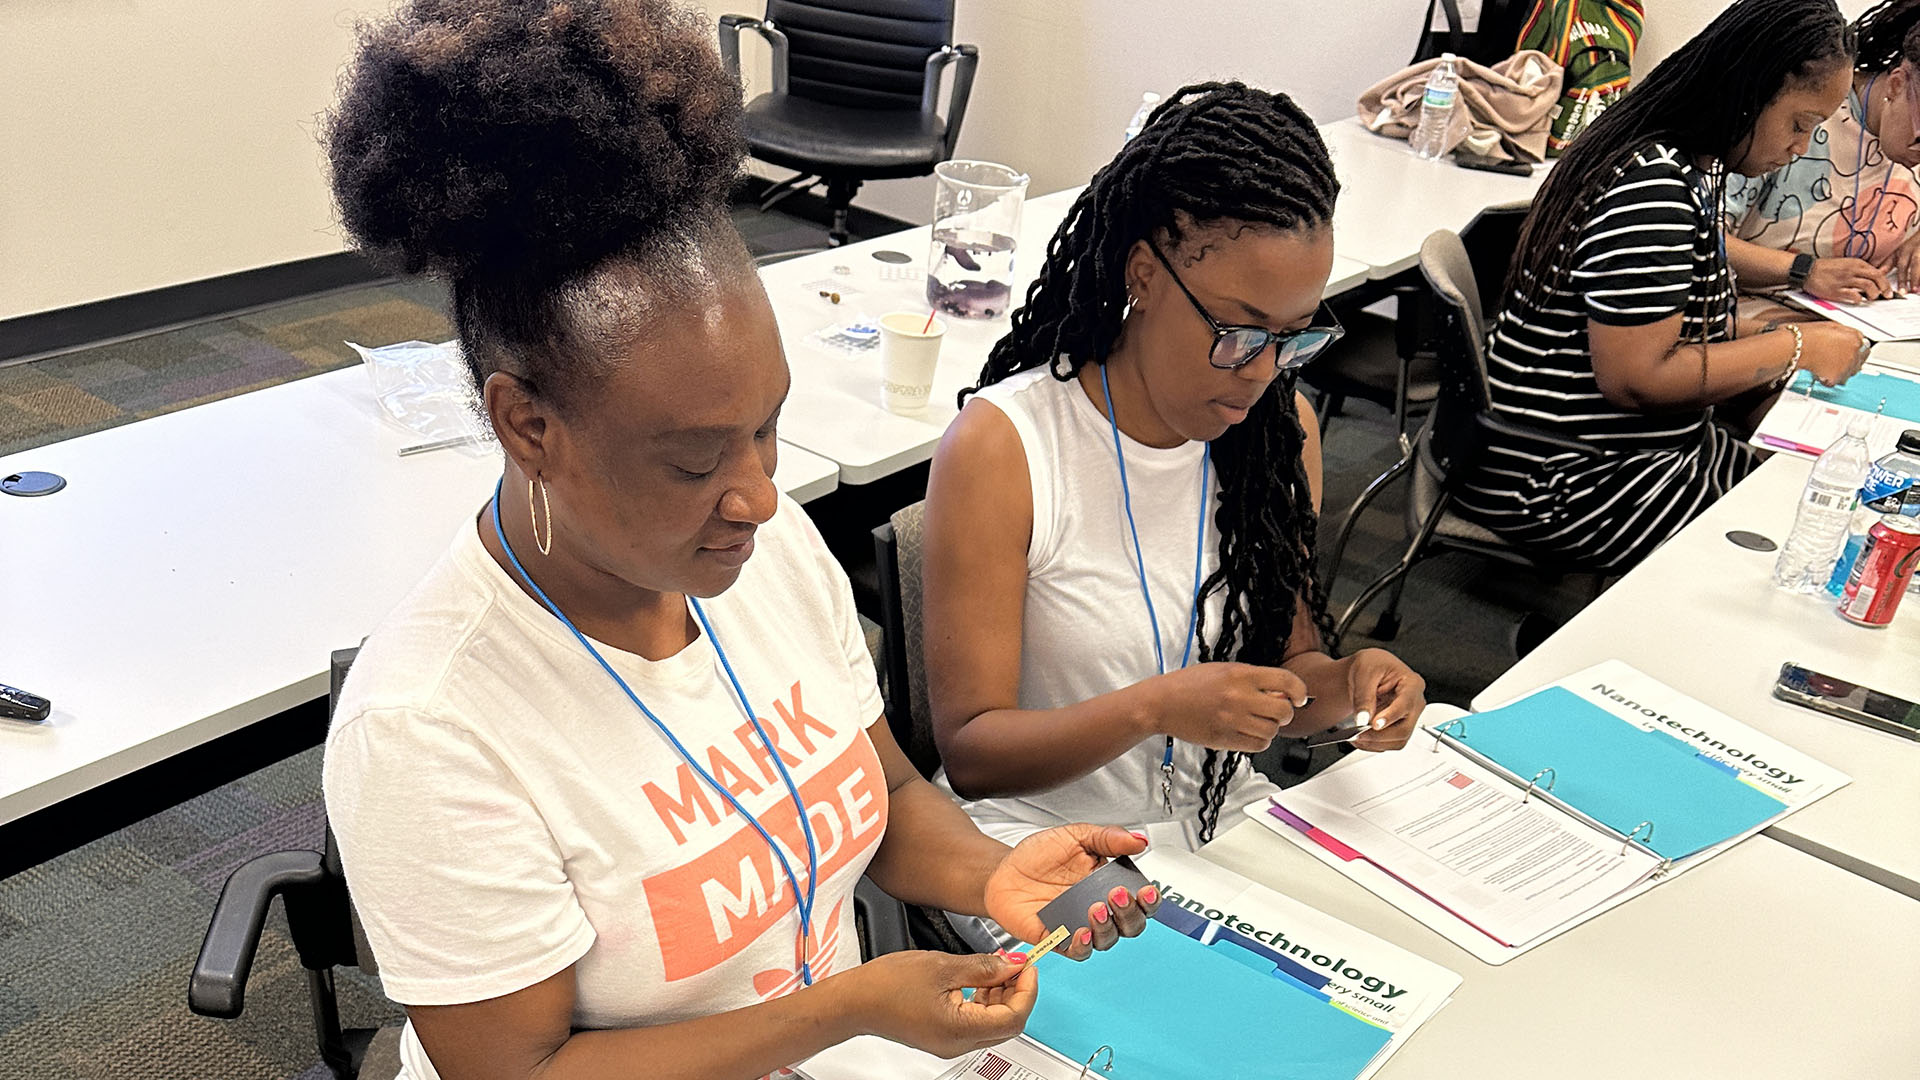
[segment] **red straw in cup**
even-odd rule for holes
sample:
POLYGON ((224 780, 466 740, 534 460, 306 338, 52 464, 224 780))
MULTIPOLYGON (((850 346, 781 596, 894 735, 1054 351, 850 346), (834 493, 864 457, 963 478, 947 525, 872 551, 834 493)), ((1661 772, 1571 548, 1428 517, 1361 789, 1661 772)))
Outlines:
POLYGON ((931 324, 934 320, 935 314, 935 310, 930 310, 926 323, 921 332, 923 335, 930 332, 931 324))

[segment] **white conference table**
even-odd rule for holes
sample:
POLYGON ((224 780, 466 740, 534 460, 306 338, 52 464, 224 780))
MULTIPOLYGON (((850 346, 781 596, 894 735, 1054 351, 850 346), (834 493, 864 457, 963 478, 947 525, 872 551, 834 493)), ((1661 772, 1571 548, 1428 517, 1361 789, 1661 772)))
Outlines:
POLYGON ((1781 664, 1786 661, 1920 702, 1920 600, 1908 597, 1889 628, 1868 630, 1840 618, 1824 593, 1817 598, 1788 594, 1770 585, 1776 553, 1749 551, 1725 539, 1730 530, 1750 530, 1784 543, 1811 463, 1782 453, 1770 459, 1474 699, 1474 709, 1491 708, 1599 662, 1615 658, 1850 775, 1852 783, 1770 828, 1766 834, 1899 891, 1920 899, 1920 744, 1773 699, 1770 693, 1781 664))
MULTIPOLYGON (((898 416, 882 406, 879 348, 853 353, 831 349, 812 340, 817 331, 865 316, 874 319, 892 311, 928 312, 924 276, 902 277, 894 265, 875 260, 874 252, 900 252, 912 260, 901 266, 925 270, 931 229, 923 226, 766 266, 760 272, 780 325, 792 377, 792 390, 781 415, 780 437, 838 463, 843 483, 865 484, 928 460, 957 411, 957 393, 975 382, 993 344, 1009 330, 1009 318, 969 319, 940 316, 946 328, 929 406, 922 416, 898 416), (839 304, 820 296, 822 290, 840 294, 839 304)), ((1046 245, 1080 190, 1071 189, 1028 200, 1024 208, 1015 261, 1014 297, 1021 299, 1038 271, 1046 245)), ((1369 279, 1368 267, 1338 257, 1324 295, 1332 296, 1369 279)))
POLYGON ((1461 168, 1449 161, 1425 160, 1415 155, 1404 140, 1392 140, 1368 131, 1355 117, 1319 127, 1342 186, 1334 217, 1335 250, 1339 256, 1367 265, 1372 279, 1390 278, 1417 265, 1420 246, 1436 229, 1460 231, 1486 208, 1528 204, 1545 181, 1549 169, 1537 166, 1531 176, 1521 177, 1461 168))
MULTIPOLYGON (((975 380, 993 343, 1008 331, 1009 317, 975 320, 942 317, 947 327, 930 404, 923 416, 903 418, 885 410, 880 401, 880 363, 877 349, 851 354, 822 347, 810 339, 817 331, 865 315, 875 318, 893 311, 927 312, 924 277, 903 277, 898 268, 873 258, 877 250, 905 254, 911 272, 925 269, 931 229, 924 226, 767 266, 760 271, 779 322, 793 376, 793 389, 781 419, 781 437, 838 463, 843 483, 865 484, 928 460, 957 411, 956 394, 975 380), (822 290, 841 294, 840 304, 820 296, 822 290)), ((1545 177, 1542 169, 1529 179, 1475 171, 1416 158, 1404 144, 1369 133, 1354 119, 1321 127, 1342 185, 1334 221, 1335 261, 1324 295, 1331 298, 1372 280, 1388 278, 1416 265, 1421 244, 1437 228, 1461 229, 1485 208, 1528 201, 1545 177)), ((1020 301, 1037 272, 1047 244, 1081 189, 1071 188, 1026 201, 1016 251, 1013 296, 1020 301)))
POLYGON ((1920 1030, 1910 1007, 1920 996, 1920 904, 1766 837, 1757 837, 1500 966, 1489 966, 1257 823, 1243 819, 1199 852, 1212 861, 1460 973, 1464 979, 1453 998, 1378 1074, 1380 1080, 1470 1076, 1480 1080, 1614 1080, 1629 1076, 1740 1080, 1771 1078, 1909 1076, 1920 1057, 1920 1030))
MULTIPOLYGON (((355 366, 0 458, 0 475, 30 469, 56 472, 70 481, 64 491, 38 498, 0 497, 0 587, 8 616, 0 622, 0 680, 52 699, 53 715, 42 725, 0 719, 0 824, 10 821, 327 694, 330 651, 357 643, 426 571, 485 502, 500 471, 497 449, 471 447, 400 457, 397 450, 426 440, 381 416, 366 371, 355 366)), ((803 502, 837 486, 837 468, 812 453, 782 445, 776 481, 803 502)))

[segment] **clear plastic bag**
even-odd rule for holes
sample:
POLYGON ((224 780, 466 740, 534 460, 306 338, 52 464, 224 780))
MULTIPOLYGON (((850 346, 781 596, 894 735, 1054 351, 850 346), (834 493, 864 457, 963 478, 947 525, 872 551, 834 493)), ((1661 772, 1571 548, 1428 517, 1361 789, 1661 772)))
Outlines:
POLYGON ((862 312, 850 314, 846 317, 821 328, 809 336, 808 340, 826 350, 850 356, 877 352, 880 344, 880 336, 878 318, 862 312))
POLYGON ((364 360, 380 407, 392 419, 430 441, 466 438, 477 444, 489 444, 494 439, 490 424, 486 422, 458 341, 438 343, 408 341, 371 349, 349 341, 348 345, 364 360))

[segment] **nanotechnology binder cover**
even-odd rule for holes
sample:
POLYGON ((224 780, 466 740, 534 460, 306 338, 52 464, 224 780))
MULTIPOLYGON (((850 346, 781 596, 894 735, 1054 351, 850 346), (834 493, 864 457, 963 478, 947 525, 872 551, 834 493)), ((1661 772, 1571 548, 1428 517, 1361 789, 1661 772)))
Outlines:
POLYGON ((1027 1035, 1073 1061, 1084 1062, 1102 1045, 1113 1048, 1112 1080, 1217 1080, 1247 1076, 1275 1080, 1351 1080, 1365 1070, 1390 1039, 1390 1032, 1332 1003, 1314 987, 1314 975, 1226 940, 1205 946, 1156 917, 1139 937, 1078 963, 1056 955, 1041 959, 1037 1004, 1026 1028, 1027 1035))
POLYGON ((1749 831, 1784 811, 1784 803, 1742 779, 1736 769, 1698 752, 1694 746, 1678 738, 1630 724, 1557 685, 1499 709, 1471 715, 1454 736, 1459 744, 1502 767, 1523 785, 1544 769, 1553 769, 1550 796, 1623 835, 1631 835, 1642 822, 1652 822, 1651 838, 1641 837, 1647 847, 1666 859, 1681 859, 1749 831))

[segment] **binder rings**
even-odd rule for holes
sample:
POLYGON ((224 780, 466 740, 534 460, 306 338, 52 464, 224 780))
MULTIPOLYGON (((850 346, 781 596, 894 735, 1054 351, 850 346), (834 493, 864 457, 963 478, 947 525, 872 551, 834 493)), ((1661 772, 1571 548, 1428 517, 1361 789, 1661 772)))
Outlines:
POLYGON ((1555 685, 1500 709, 1451 720, 1430 729, 1437 747, 1442 741, 1540 799, 1596 828, 1671 863, 1750 831, 1786 810, 1786 804, 1743 780, 1736 768, 1702 753, 1673 735, 1632 725, 1565 689, 1555 685))
POLYGON ((1432 706, 1420 741, 1397 753, 1353 756, 1245 811, 1263 826, 1489 964, 1500 964, 1693 867, 1851 782, 1845 774, 1618 661, 1604 661, 1499 709, 1463 716, 1448 706, 1432 706))

